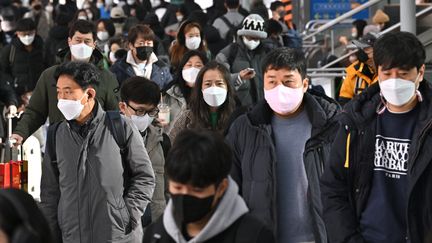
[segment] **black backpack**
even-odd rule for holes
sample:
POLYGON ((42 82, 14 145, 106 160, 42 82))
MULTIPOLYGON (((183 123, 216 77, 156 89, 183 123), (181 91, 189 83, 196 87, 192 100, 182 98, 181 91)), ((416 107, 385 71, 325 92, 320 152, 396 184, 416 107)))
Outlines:
MULTIPOLYGON (((106 111, 106 117, 105 122, 113 136, 120 150, 124 172, 123 179, 124 177, 124 185, 125 189, 124 192, 127 192, 127 188, 129 188, 128 182, 129 182, 128 178, 130 178, 130 170, 126 163, 127 155, 127 143, 125 127, 125 121, 121 116, 119 111, 106 111)), ((62 122, 56 122, 48 127, 47 138, 47 150, 51 160, 51 163, 56 163, 57 159, 56 154, 56 134, 58 127, 62 122)), ((56 171, 57 177, 59 174, 57 166, 53 167, 57 169, 56 171)))
POLYGON ((239 24, 238 26, 233 25, 226 17, 227 16, 220 16, 221 20, 229 27, 229 31, 227 33, 225 38, 225 42, 228 44, 235 42, 236 42, 237 34, 237 30, 241 29, 242 25, 243 24, 239 24))

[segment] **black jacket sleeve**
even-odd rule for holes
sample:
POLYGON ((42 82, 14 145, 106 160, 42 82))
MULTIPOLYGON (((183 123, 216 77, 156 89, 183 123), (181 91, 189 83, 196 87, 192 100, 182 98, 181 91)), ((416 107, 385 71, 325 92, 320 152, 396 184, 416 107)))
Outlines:
POLYGON ((0 96, 1 102, 2 102, 7 105, 7 106, 12 105, 18 106, 18 100, 16 95, 14 91, 10 86, 6 84, 2 78, 2 74, 0 77, 0 96))
POLYGON ((323 218, 325 222, 328 234, 329 242, 336 243, 359 243, 364 242, 358 229, 359 223, 355 214, 355 208, 350 202, 350 189, 348 181, 348 175, 349 159, 348 155, 348 163, 346 163, 346 157, 348 132, 341 126, 338 131, 331 150, 329 162, 327 164, 321 179, 321 195, 323 206, 323 218))

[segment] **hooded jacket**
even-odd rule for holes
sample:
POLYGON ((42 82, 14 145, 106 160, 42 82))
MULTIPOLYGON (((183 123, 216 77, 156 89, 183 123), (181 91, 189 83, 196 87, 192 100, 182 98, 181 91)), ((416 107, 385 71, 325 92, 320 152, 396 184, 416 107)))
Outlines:
MULTIPOLYGON (((275 235, 277 235, 277 202, 276 184, 277 180, 276 164, 278 160, 276 153, 271 122, 273 112, 265 100, 256 105, 252 110, 236 119, 232 125, 226 137, 228 144, 230 144, 234 154, 234 161, 231 174, 233 178, 240 186, 240 192, 251 211, 251 213, 264 221, 268 227, 274 230, 275 235)), ((313 91, 304 93, 303 104, 312 125, 311 138, 306 142, 303 157, 303 161, 308 183, 308 198, 309 208, 313 223, 312 227, 316 242, 327 242, 326 230, 322 218, 322 208, 320 194, 319 181, 328 158, 331 144, 338 126, 336 119, 340 106, 330 98, 308 93, 313 91)))
POLYGON ((175 119, 176 121, 179 116, 180 116, 182 112, 187 110, 187 103, 181 92, 179 87, 176 85, 172 85, 166 92, 166 93, 163 98, 164 102, 169 105, 170 109, 170 122, 166 130, 169 133, 173 127, 175 119))
POLYGON ((83 126, 78 129, 75 121, 64 121, 59 124, 56 132, 55 151, 46 151, 42 165, 41 194, 41 208, 49 223, 58 242, 68 243, 137 242, 141 242, 142 236, 141 217, 146 207, 151 200, 155 184, 152 166, 140 134, 129 118, 123 117, 127 146, 127 157, 123 162, 119 147, 106 123, 106 114, 97 103, 92 113, 92 118, 83 126), (129 170, 129 175, 125 183, 129 186, 125 189, 124 180, 124 170, 129 170), (57 160, 52 160, 54 152, 57 160))
MULTIPOLYGON (((381 103, 379 83, 375 83, 345 106, 340 118, 341 125, 337 133, 332 149, 328 165, 322 177, 321 185, 323 208, 323 214, 327 229, 330 242, 364 242, 359 229, 359 223, 361 214, 365 208, 371 191, 374 165, 376 128, 377 120, 377 108, 381 103)), ((408 241, 413 243, 432 242, 432 154, 431 150, 432 142, 431 132, 432 128, 432 86, 425 79, 420 83, 419 90, 424 100, 418 104, 419 108, 418 118, 411 141, 408 162, 408 204, 406 211, 407 219, 408 241)))
MULTIPOLYGON (((18 123, 14 133, 18 134, 24 138, 24 140, 34 132, 49 119, 50 124, 64 120, 64 117, 57 107, 58 102, 57 97, 56 84, 57 80, 54 79, 54 74, 58 64, 43 71, 36 85, 29 103, 21 119, 18 123)), ((102 54, 96 49, 94 49, 90 62, 91 63, 98 67, 100 76, 99 84, 94 87, 96 90, 96 97, 101 106, 105 110, 118 110, 118 102, 119 100, 116 93, 118 88, 118 83, 114 76, 110 71, 103 69, 102 54)), ((70 55, 69 48, 59 53, 64 58, 64 62, 70 61, 70 55)))
POLYGON ((160 236, 157 242, 164 243, 194 243, 207 242, 232 243, 236 242, 237 237, 241 239, 247 237, 243 235, 236 235, 237 230, 236 223, 241 220, 245 220, 244 224, 246 228, 257 230, 253 234, 257 235, 256 242, 263 242, 270 243, 275 242, 270 232, 261 222, 254 218, 249 217, 248 210, 244 201, 238 194, 238 187, 234 180, 229 178, 228 188, 220 201, 210 219, 200 233, 190 240, 186 241, 174 218, 173 213, 174 207, 171 199, 169 202, 162 217, 154 224, 149 227, 145 233, 144 239, 144 243, 154 242, 151 239, 157 239, 158 235, 160 236), (241 218, 248 217, 245 219, 241 218))

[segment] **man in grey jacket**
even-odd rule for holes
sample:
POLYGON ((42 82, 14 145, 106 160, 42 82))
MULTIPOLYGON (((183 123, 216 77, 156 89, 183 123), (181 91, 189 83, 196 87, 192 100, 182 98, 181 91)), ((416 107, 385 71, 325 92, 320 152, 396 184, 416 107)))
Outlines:
POLYGON ((56 71, 58 107, 67 120, 53 125, 56 129, 49 128, 48 144, 42 167, 41 192, 41 207, 50 224, 57 241, 66 243, 89 242, 141 242, 143 233, 140 219, 146 207, 151 200, 155 184, 153 169, 139 132, 129 119, 122 117, 124 132, 127 144, 122 152, 113 135, 113 131, 106 119, 107 114, 103 110, 96 99, 96 92, 93 86, 99 81, 97 69, 93 65, 82 62, 69 62, 58 67, 56 71))

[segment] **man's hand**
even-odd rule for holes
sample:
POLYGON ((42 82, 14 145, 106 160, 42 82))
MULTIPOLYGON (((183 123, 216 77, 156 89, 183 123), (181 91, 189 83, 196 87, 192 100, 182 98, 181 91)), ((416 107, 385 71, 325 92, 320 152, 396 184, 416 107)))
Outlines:
POLYGON ((16 134, 12 134, 10 138, 12 140, 14 140, 14 146, 16 146, 21 145, 23 141, 23 137, 19 136, 21 135, 16 134))
POLYGON ((10 105, 7 110, 7 114, 11 115, 12 116, 16 115, 17 111, 17 107, 14 105, 10 105))
POLYGON ((251 79, 255 77, 256 73, 253 69, 246 68, 246 69, 241 70, 239 73, 240 78, 243 80, 247 80, 251 79))

